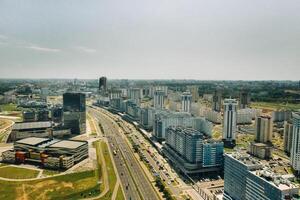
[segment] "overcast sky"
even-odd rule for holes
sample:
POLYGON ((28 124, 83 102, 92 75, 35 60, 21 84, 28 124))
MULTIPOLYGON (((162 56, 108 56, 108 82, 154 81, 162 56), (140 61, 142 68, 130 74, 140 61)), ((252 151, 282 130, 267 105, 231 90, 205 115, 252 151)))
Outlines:
POLYGON ((300 79, 300 0, 294 0, 157 0, 0 0, 0 78, 96 78, 104 75, 110 78, 158 79, 162 78, 171 79, 227 79, 250 80, 273 79, 296 80, 300 79))

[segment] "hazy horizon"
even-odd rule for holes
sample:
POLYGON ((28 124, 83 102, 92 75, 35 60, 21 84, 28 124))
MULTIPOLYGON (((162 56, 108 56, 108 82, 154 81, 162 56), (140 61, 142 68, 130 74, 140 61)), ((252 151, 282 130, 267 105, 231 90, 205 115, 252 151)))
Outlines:
POLYGON ((159 79, 229 80, 299 80, 300 66, 300 1, 259 0, 247 1, 236 0, 190 1, 161 1, 157 0, 147 1, 130 0, 126 1, 114 0, 92 1, 67 0, 63 1, 3 0, 0 4, 0 78, 7 79, 11 78, 58 79, 96 79, 100 76, 106 76, 110 79, 136 79, 155 80, 159 79))

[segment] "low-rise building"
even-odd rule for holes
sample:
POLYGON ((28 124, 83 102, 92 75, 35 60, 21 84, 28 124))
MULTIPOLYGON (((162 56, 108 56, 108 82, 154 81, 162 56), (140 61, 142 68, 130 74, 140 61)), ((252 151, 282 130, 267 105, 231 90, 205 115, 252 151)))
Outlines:
POLYGON ((70 140, 63 140, 44 138, 32 137, 27 138, 23 139, 14 142, 14 146, 13 150, 9 150, 2 153, 2 158, 4 162, 15 163, 28 163, 26 162, 35 163, 46 168, 52 168, 57 169, 61 168, 63 169, 67 169, 71 167, 75 164, 83 160, 88 157, 88 142, 84 141, 70 140))

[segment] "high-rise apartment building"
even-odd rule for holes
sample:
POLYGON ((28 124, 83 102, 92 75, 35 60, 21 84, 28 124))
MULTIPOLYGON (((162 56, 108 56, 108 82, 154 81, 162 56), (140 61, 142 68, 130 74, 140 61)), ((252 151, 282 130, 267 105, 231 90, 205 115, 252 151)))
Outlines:
POLYGON ((290 120, 285 122, 284 123, 284 151, 288 154, 290 154, 292 145, 293 133, 293 124, 290 120))
POLYGON ((264 143, 271 142, 273 133, 273 126, 272 117, 263 115, 261 116, 256 117, 255 126, 256 126, 255 141, 258 142, 264 143))
POLYGON ((129 99, 130 99, 136 103, 138 105, 139 105, 142 97, 142 89, 138 88, 130 88, 128 92, 129 99))
POLYGON ((249 107, 250 103, 250 96, 248 91, 241 91, 239 97, 239 105, 240 109, 244 109, 249 107))
POLYGON ((158 109, 162 109, 164 106, 164 102, 165 92, 162 90, 157 90, 155 91, 154 92, 154 108, 158 109))
POLYGON ((192 100, 193 102, 197 102, 199 98, 198 86, 194 85, 192 86, 188 86, 187 88, 190 92, 192 96, 192 100))
POLYGON ((164 145, 164 151, 169 159, 171 159, 183 172, 191 174, 199 172, 202 170, 212 171, 221 166, 223 159, 223 143, 214 141, 206 140, 202 133, 194 129, 190 128, 186 128, 179 126, 172 126, 168 128, 167 127, 166 142, 164 145), (213 169, 207 169, 209 168, 215 168, 213 169))
POLYGON ((86 107, 85 94, 81 93, 69 93, 69 92, 63 94, 63 109, 64 113, 63 115, 64 123, 64 127, 69 128, 71 129, 71 133, 74 134, 81 134, 86 132, 86 107))
POLYGON ((299 175, 300 167, 300 112, 294 112, 293 114, 292 112, 293 130, 292 141, 291 154, 290 158, 291 164, 294 170, 298 172, 299 175))
POLYGON ((212 110, 218 112, 222 111, 221 110, 222 104, 222 94, 220 90, 215 90, 213 94, 212 101, 212 110))
POLYGON ((223 141, 224 139, 226 145, 226 143, 230 143, 234 144, 235 142, 236 137, 237 119, 237 106, 238 104, 236 99, 224 99, 224 112, 223 131, 223 141))
POLYGON ((181 96, 181 110, 182 112, 186 112, 190 113, 191 111, 192 96, 190 92, 184 92, 181 96))

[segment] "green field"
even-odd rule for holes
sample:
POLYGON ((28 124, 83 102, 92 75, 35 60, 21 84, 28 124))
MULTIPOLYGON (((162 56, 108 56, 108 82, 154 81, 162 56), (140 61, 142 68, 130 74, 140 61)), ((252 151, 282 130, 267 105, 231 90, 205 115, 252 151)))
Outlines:
POLYGON ((12 200, 13 199, 29 199, 27 200, 36 199, 76 199, 95 196, 100 193, 98 181, 94 170, 82 172, 69 174, 60 176, 52 177, 40 180, 17 182, 4 181, 0 180, 0 199, 12 200))
POLYGON ((10 103, 12 104, 4 104, 0 105, 0 110, 1 112, 6 111, 18 111, 21 109, 17 108, 17 105, 15 104, 10 103))
POLYGON ((21 179, 36 178, 39 173, 39 171, 37 170, 23 168, 10 166, 5 166, 0 168, 0 177, 14 179, 21 179))
MULTIPOLYGON (((96 142, 96 150, 98 155, 100 153, 100 149, 98 148, 101 148, 101 153, 102 151, 105 160, 107 173, 108 173, 109 185, 109 190, 105 195, 105 196, 100 199, 103 200, 110 200, 112 196, 114 188, 116 184, 116 175, 114 170, 113 165, 109 152, 107 144, 103 142, 96 142)), ((102 189, 104 188, 102 187, 101 187, 102 189)))
POLYGON ((119 187, 118 190, 116 198, 116 200, 125 200, 123 195, 121 187, 119 187))
POLYGON ((251 102, 251 107, 256 108, 264 109, 277 110, 281 109, 290 110, 296 110, 300 109, 300 104, 283 103, 269 102, 253 102, 252 104, 251 102))

